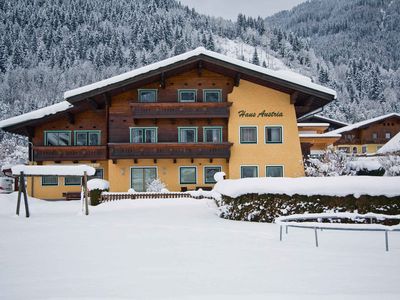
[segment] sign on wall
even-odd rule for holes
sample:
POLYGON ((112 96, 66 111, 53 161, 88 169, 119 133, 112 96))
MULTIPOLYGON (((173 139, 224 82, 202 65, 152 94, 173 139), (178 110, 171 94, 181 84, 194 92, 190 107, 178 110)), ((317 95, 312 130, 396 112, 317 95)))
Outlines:
POLYGON ((242 118, 260 118, 279 117, 283 117, 283 112, 276 111, 268 112, 265 110, 264 110, 260 112, 248 112, 245 110, 240 110, 238 113, 239 117, 242 118))

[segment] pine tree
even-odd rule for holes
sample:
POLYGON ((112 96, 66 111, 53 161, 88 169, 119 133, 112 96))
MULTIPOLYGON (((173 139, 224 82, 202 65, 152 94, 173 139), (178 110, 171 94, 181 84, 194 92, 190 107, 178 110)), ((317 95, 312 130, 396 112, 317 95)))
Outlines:
POLYGON ((215 45, 214 40, 212 34, 210 34, 207 42, 206 48, 211 51, 215 51, 215 45))
POLYGON ((254 48, 254 51, 252 59, 252 63, 256 65, 260 65, 260 62, 258 56, 257 50, 258 49, 254 48))

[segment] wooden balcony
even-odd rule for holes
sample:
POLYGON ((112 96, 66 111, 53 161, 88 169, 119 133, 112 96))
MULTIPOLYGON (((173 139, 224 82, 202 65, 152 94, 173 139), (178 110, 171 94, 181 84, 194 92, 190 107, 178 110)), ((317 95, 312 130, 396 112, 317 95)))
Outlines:
POLYGON ((90 161, 97 160, 107 160, 107 146, 35 146, 33 149, 34 157, 34 161, 73 161, 86 160, 90 161))
POLYGON ((130 106, 132 107, 133 117, 137 119, 147 119, 170 118, 172 119, 177 118, 229 118, 229 108, 232 104, 231 102, 209 103, 177 103, 131 103, 130 106))
POLYGON ((168 158, 172 159, 185 158, 224 158, 228 159, 230 156, 230 151, 231 143, 156 143, 150 143, 146 144, 109 144, 109 155, 110 159, 131 159, 148 158, 155 159, 168 158))

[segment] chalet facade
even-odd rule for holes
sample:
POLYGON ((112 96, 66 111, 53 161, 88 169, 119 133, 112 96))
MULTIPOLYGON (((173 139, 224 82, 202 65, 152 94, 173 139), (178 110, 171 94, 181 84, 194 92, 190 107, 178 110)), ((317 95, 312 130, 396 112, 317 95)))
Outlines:
MULTIPOLYGON (((337 96, 334 91, 310 82, 298 81, 281 73, 263 68, 216 53, 200 48, 136 70, 64 93, 64 102, 0 122, 0 127, 9 132, 28 136, 33 145, 31 161, 35 164, 89 164, 97 169, 96 176, 110 181, 110 191, 124 192, 131 188, 140 191, 145 190, 147 181, 159 177, 171 191, 213 187, 215 172, 222 171, 230 178, 276 176, 298 177, 304 175, 302 155, 297 119, 324 106, 337 96)), ((45 199, 60 199, 64 192, 80 191, 80 179, 72 177, 59 178, 51 177, 33 178, 28 189, 33 196, 45 199)))
POLYGON ((343 127, 330 132, 336 134, 340 134, 341 138, 337 140, 334 144, 336 148, 350 154, 359 155, 375 154, 377 151, 400 131, 400 114, 396 113, 392 113, 380 116, 343 127))

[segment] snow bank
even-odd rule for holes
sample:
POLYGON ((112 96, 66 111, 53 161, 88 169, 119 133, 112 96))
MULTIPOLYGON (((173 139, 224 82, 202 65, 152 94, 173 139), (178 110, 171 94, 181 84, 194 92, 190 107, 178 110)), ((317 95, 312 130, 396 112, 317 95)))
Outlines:
POLYGON ((102 190, 108 190, 109 188, 109 182, 105 180, 96 178, 88 181, 87 184, 88 190, 93 190, 97 189, 102 190))
POLYGON ((101 88, 150 72, 168 66, 172 64, 190 59, 190 58, 202 55, 206 56, 231 64, 273 77, 296 84, 318 91, 332 95, 336 99, 336 92, 331 89, 311 82, 310 79, 299 74, 293 75, 296 73, 283 70, 276 71, 268 69, 234 58, 229 57, 212 51, 207 50, 203 47, 199 47, 194 50, 166 59, 132 71, 128 72, 88 85, 64 92, 64 98, 66 99, 101 88))
POLYGON ((26 175, 47 175, 70 176, 83 176, 86 170, 88 176, 93 176, 95 173, 95 168, 85 165, 42 165, 40 166, 36 165, 32 166, 22 165, 16 165, 11 168, 13 175, 19 175, 21 171, 26 175))
POLYGON ((391 153, 400 152, 400 132, 399 132, 390 140, 376 152, 379 154, 387 154, 391 153))
POLYGON ((214 191, 227 196, 234 198, 244 194, 254 193, 259 194, 285 194, 291 196, 295 194, 311 196, 313 195, 342 196, 353 195, 358 198, 360 195, 383 196, 391 197, 400 196, 400 177, 383 177, 361 176, 338 176, 336 177, 311 177, 289 178, 248 178, 232 180, 224 180, 217 183, 214 187, 214 191))
POLYGON ((58 113, 59 112, 64 111, 74 106, 70 103, 66 101, 62 101, 62 102, 52 105, 36 110, 17 116, 4 120, 0 121, 0 128, 3 128, 11 126, 17 124, 36 119, 39 119, 46 116, 58 113))

